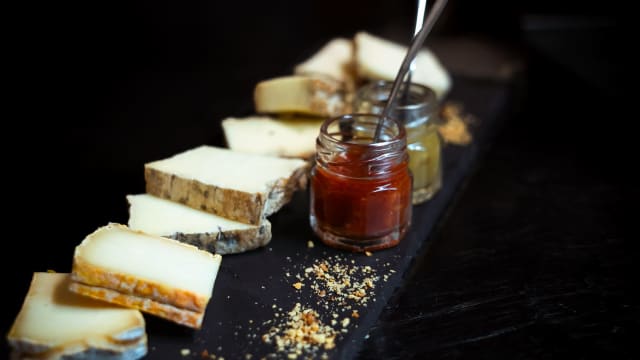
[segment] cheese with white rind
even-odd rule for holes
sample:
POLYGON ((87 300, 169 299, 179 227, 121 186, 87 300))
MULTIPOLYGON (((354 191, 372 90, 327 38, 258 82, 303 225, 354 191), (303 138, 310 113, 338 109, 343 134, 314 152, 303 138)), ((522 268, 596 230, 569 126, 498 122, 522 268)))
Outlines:
POLYGON ((9 344, 13 350, 13 358, 54 359, 138 359, 147 354, 147 341, 144 318, 138 310, 125 308, 89 298, 69 291, 71 280, 68 273, 53 273, 35 272, 22 307, 7 336, 9 344))
POLYGON ((170 238, 196 246, 201 249, 221 255, 246 252, 266 245, 271 239, 271 223, 266 219, 259 225, 250 225, 231 220, 183 205, 179 203, 147 194, 126 195, 129 206, 129 217, 128 224, 129 228, 151 234, 170 238))
POLYGON ((232 150, 249 153, 277 156, 308 159, 315 153, 316 141, 324 118, 303 118, 299 117, 287 118, 276 118, 268 116, 249 116, 242 118, 236 118, 232 117, 226 118, 222 121, 222 127, 228 147, 232 150))
POLYGON ((354 82, 353 55, 353 40, 344 38, 334 38, 329 41, 313 55, 304 61, 294 66, 294 74, 299 75, 325 75, 342 82, 348 86, 352 86, 354 82))
POLYGON ((343 86, 337 81, 327 76, 303 76, 293 75, 274 78, 261 81, 257 84, 254 90, 254 97, 255 111, 260 114, 296 114, 329 117, 341 115, 347 111, 349 105, 345 102, 343 86))
MULTIPOLYGON (((98 229, 84 239, 75 249, 72 268, 72 280, 77 283, 105 291, 77 292, 96 298, 115 303, 134 307, 146 312, 174 321, 178 318, 173 312, 167 313, 163 306, 144 305, 153 302, 189 312, 203 314, 210 299, 221 260, 221 256, 175 240, 132 230, 121 224, 111 223, 98 229), (117 294, 144 299, 144 301, 132 301, 124 304, 117 294)), ((199 328, 201 320, 186 324, 192 327, 199 328)), ((83 290, 77 286, 69 286, 72 291, 83 290)))
MULTIPOLYGON (((373 35, 365 32, 359 32, 354 36, 356 72, 360 78, 371 79, 394 80, 407 53, 408 47, 399 44, 373 35)), ((451 86, 451 78, 446 69, 429 49, 423 48, 415 57, 415 69, 412 75, 412 82, 424 85, 433 89, 439 99, 444 98, 451 86)))
POLYGON ((245 153, 211 146, 204 145, 183 152, 168 158, 145 164, 146 193, 169 200, 174 201, 232 220, 254 225, 259 225, 268 216, 277 211, 289 201, 295 191, 306 186, 306 175, 309 163, 301 159, 288 159, 272 156, 245 153))

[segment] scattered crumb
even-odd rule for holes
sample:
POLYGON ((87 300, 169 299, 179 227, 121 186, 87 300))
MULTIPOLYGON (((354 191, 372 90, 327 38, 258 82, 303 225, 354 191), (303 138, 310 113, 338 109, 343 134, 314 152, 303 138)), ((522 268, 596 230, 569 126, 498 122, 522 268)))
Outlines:
POLYGON ((307 247, 309 248, 313 248, 314 246, 313 240, 312 242, 310 239, 307 243, 307 247))
MULTIPOLYGON (((274 352, 264 359, 328 359, 327 351, 335 348, 336 344, 353 328, 358 327, 359 311, 364 309, 377 295, 375 291, 377 282, 389 278, 391 270, 383 271, 384 267, 390 268, 391 264, 376 263, 376 268, 356 264, 352 257, 341 255, 335 255, 320 259, 314 259, 312 263, 294 265, 290 268, 282 268, 286 277, 295 277, 297 281, 288 283, 297 290, 305 289, 297 293, 299 301, 291 310, 287 311, 277 306, 276 298, 271 308, 276 309, 273 314, 273 318, 258 325, 259 333, 252 336, 261 336, 262 342, 274 346, 274 352), (320 313, 329 318, 321 318, 320 313)), ((371 252, 365 255, 372 256, 371 252)))
POLYGON ((350 319, 348 318, 344 318, 341 323, 342 327, 344 328, 348 326, 350 322, 350 319))
POLYGON ((365 251, 365 255, 368 256, 372 256, 372 252, 368 251, 365 251))
POLYGON ((190 355, 191 352, 190 349, 184 348, 185 349, 181 349, 180 352, 182 356, 186 356, 190 355))
POLYGON ((335 347, 336 330, 330 326, 323 324, 317 312, 308 308, 303 308, 301 304, 297 303, 292 310, 288 312, 286 317, 283 322, 270 328, 268 332, 262 335, 262 340, 268 344, 274 344, 279 352, 286 352, 289 358, 293 353, 296 357, 303 353, 310 354, 314 353, 321 349, 329 350, 335 347))
POLYGON ((200 353, 202 354, 200 354, 202 358, 207 358, 209 357, 209 353, 207 349, 205 349, 200 353))
POLYGON ((461 105, 452 103, 445 103, 441 110, 441 115, 442 123, 438 127, 438 131, 446 143, 450 143, 458 145, 467 145, 472 141, 472 137, 468 129, 468 124, 474 119, 469 115, 462 114, 463 110, 461 105))

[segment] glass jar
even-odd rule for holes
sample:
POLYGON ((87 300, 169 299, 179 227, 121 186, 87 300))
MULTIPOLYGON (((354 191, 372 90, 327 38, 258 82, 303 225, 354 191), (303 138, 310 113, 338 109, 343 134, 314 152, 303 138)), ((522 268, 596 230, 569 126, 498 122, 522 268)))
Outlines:
MULTIPOLYGON (((409 156, 409 166, 413 176, 413 193, 412 200, 413 204, 420 204, 432 198, 441 189, 442 179, 441 140, 437 127, 440 121, 438 113, 438 103, 434 91, 427 87, 416 83, 411 83, 406 93, 406 84, 402 84, 395 104, 388 115, 401 121, 405 128, 407 135, 407 145, 409 156)), ((394 82, 381 80, 368 83, 357 90, 354 100, 354 111, 366 113, 382 113, 394 82)))
POLYGON ((411 200, 412 180, 408 165, 408 157, 406 149, 406 134, 403 126, 397 120, 389 119, 381 122, 381 115, 371 114, 349 114, 326 120, 321 127, 316 143, 316 153, 315 162, 311 169, 310 190, 310 224, 316 235, 327 245, 353 251, 374 251, 397 245, 404 236, 411 223, 412 207, 411 200), (381 126, 379 142, 372 142, 379 122, 381 126))

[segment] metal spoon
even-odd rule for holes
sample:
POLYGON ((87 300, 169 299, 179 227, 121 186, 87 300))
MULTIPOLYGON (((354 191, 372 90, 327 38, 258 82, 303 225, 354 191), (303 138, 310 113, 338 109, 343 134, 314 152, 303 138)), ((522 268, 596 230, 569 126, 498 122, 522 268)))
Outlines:
POLYGON ((415 35, 394 81, 387 101, 377 125, 373 141, 378 142, 380 137, 384 121, 388 116, 393 106, 399 91, 401 85, 409 69, 412 62, 421 48, 424 41, 436 22, 447 2, 447 0, 436 0, 431 10, 428 15, 424 24, 419 32, 415 35))
MULTIPOLYGON (((419 32, 423 25, 426 10, 427 0, 418 0, 418 5, 417 9, 415 26, 413 36, 415 36, 419 32)), ((407 75, 406 83, 409 84, 411 83, 412 75, 414 73, 416 64, 415 65, 415 58, 411 63, 409 71, 407 75)), ((408 85, 405 89, 405 96, 408 92, 408 85)))

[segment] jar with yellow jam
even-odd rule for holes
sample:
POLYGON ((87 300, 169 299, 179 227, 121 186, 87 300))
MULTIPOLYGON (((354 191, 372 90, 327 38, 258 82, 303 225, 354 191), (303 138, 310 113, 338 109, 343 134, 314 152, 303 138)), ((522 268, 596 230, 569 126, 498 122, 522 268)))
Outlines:
MULTIPOLYGON (((394 105, 390 112, 390 116, 401 121, 405 127, 407 140, 407 148, 409 156, 409 167, 413 177, 412 204, 420 204, 432 198, 440 190, 442 183, 442 167, 441 140, 437 127, 439 122, 437 98, 433 90, 420 84, 412 83, 410 84, 402 84, 394 105)), ((354 99, 354 111, 358 113, 382 113, 394 82, 381 80, 368 83, 359 88, 354 99)))

